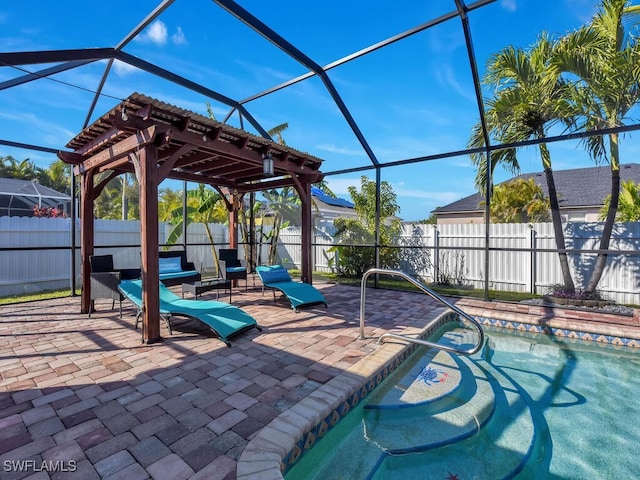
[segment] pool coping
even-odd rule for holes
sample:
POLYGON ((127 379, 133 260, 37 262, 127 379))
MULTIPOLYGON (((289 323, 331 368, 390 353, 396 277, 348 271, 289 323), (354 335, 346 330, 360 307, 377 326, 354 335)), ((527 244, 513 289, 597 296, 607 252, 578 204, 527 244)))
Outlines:
MULTIPOLYGON (((396 368, 416 348, 415 344, 388 341, 378 345, 375 351, 364 357, 349 368, 318 388, 308 396, 280 415, 256 434, 243 451, 237 463, 236 478, 240 480, 282 480, 284 473, 334 425, 352 408, 396 368)), ((455 302, 457 306, 476 318, 484 325, 533 333, 542 333, 571 339, 593 341, 598 343, 623 347, 640 348, 640 326, 635 326, 635 317, 627 320, 620 316, 553 307, 519 305, 466 299, 461 299, 455 302)), ((440 308, 434 310, 431 318, 425 319, 425 328, 406 328, 400 333, 410 336, 424 336, 440 327, 450 310, 440 308)))

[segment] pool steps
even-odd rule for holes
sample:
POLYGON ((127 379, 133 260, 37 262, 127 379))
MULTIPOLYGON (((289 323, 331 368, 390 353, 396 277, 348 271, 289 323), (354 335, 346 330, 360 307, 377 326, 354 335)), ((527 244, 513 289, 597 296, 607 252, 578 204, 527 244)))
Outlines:
POLYGON ((369 438, 388 450, 380 457, 367 476, 369 480, 386 478, 389 471, 402 472, 402 478, 467 478, 510 479, 522 470, 534 449, 535 441, 534 425, 528 404, 511 381, 484 359, 455 357, 441 350, 425 365, 418 365, 417 368, 443 372, 437 377, 431 375, 426 378, 444 378, 445 382, 431 383, 442 388, 422 400, 415 396, 410 403, 397 392, 420 381, 414 368, 393 384, 373 393, 365 408, 364 420, 369 438), (456 368, 461 379, 444 388, 456 368))

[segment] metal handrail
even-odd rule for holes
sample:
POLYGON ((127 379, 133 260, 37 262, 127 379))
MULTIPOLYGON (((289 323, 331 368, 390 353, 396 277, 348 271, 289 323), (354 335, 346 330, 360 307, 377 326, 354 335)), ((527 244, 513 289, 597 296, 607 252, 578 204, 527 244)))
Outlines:
POLYGON ((381 274, 400 277, 405 279, 431 297, 444 305, 471 323, 477 329, 479 338, 476 344, 470 349, 462 349, 429 341, 403 335, 391 333, 384 333, 378 338, 378 344, 385 338, 398 338, 409 342, 439 349, 454 353, 465 355, 471 355, 477 353, 482 347, 484 343, 484 332, 479 322, 475 319, 406 273, 398 270, 394 270, 377 268, 372 268, 365 272, 362 278, 361 283, 360 322, 360 339, 365 339, 364 328, 366 285, 367 278, 373 274, 381 274))

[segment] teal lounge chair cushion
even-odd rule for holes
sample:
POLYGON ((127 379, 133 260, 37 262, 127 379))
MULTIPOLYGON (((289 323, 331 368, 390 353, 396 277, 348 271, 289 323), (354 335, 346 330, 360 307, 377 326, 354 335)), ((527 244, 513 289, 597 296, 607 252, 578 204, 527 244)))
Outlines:
MULTIPOLYGON (((229 346, 228 339, 250 328, 259 328, 255 319, 239 308, 223 302, 203 300, 182 299, 161 283, 159 289, 160 307, 160 314, 164 316, 184 316, 196 319, 205 324, 229 346)), ((119 288, 122 293, 140 309, 142 305, 142 282, 138 280, 120 282, 119 288)), ((168 327, 171 328, 170 321, 167 321, 168 327)))
POLYGON ((321 304, 327 306, 326 300, 320 291, 311 285, 303 282, 293 281, 285 268, 280 265, 275 265, 271 266, 257 266, 256 271, 265 287, 275 289, 281 291, 288 299, 293 309, 296 311, 301 307, 316 305, 321 304))

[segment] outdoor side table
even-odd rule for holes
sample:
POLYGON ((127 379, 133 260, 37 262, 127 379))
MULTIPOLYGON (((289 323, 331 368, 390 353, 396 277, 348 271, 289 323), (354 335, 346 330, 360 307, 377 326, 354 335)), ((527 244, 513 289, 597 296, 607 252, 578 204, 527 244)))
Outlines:
POLYGON ((184 298, 185 293, 190 293, 196 298, 200 295, 205 292, 216 290, 216 299, 219 299, 219 290, 229 290, 229 304, 232 300, 231 280, 220 279, 204 280, 191 283, 182 283, 182 297, 184 298))

